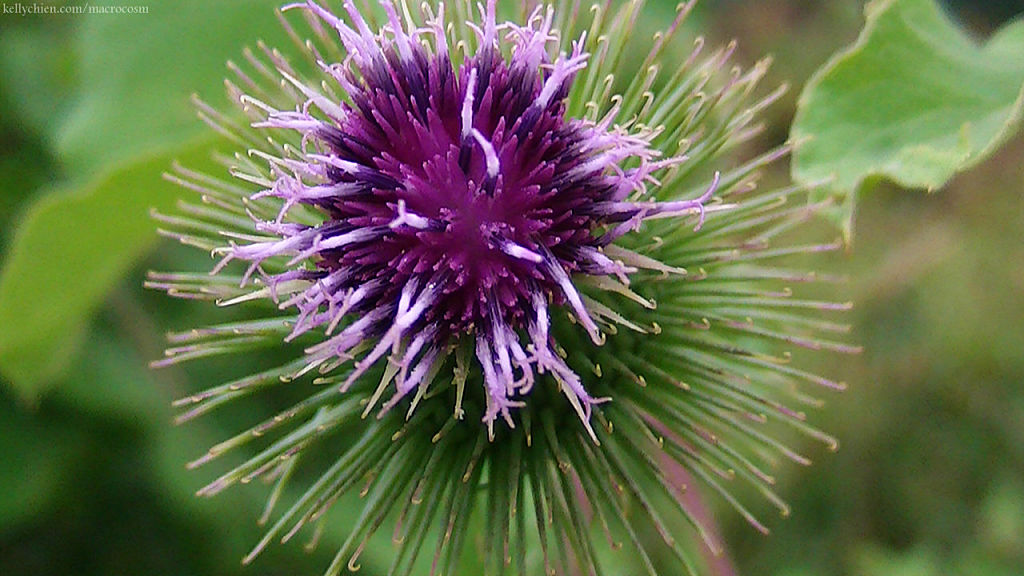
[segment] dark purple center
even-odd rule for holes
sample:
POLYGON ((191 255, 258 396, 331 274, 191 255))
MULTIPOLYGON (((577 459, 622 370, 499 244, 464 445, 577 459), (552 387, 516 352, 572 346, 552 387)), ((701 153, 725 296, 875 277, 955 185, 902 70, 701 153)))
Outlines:
POLYGON ((330 180, 346 191, 320 203, 340 235, 360 229, 388 229, 380 241, 322 252, 320 265, 325 271, 352 270, 351 286, 382 279, 389 284, 381 300, 397 301, 400 290, 414 276, 441 281, 443 295, 423 318, 425 324, 439 323, 454 333, 464 331, 489 317, 489 307, 497 303, 504 321, 518 324, 537 289, 560 301, 557 283, 547 269, 552 258, 568 273, 576 270, 573 247, 596 244, 594 219, 584 208, 612 192, 600 177, 604 167, 588 170, 580 165, 587 159, 581 127, 565 119, 563 99, 570 83, 566 81, 545 95, 545 76, 535 69, 507 64, 496 50, 486 50, 466 62, 456 75, 446 55, 434 56, 419 52, 410 60, 380 58, 364 70, 361 80, 352 77, 351 103, 344 108, 349 113, 334 126, 325 125, 317 134, 337 160, 327 171, 330 180))

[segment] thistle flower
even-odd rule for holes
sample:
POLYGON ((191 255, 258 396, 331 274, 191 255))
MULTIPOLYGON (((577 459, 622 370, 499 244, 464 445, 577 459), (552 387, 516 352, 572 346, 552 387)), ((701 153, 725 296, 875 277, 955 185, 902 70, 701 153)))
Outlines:
POLYGON ((725 70, 733 45, 706 56, 700 39, 687 60, 672 60, 678 30, 694 3, 680 4, 675 21, 656 37, 641 65, 627 65, 627 43, 642 4, 594 6, 584 28, 577 5, 524 6, 514 21, 500 20, 494 0, 481 6, 382 2, 380 13, 346 1, 337 13, 312 0, 284 8, 304 15, 305 36, 291 19, 280 18, 300 50, 296 63, 263 46, 227 84, 246 121, 198 101, 201 117, 245 150, 229 160, 231 183, 177 166, 169 178, 201 194, 202 204, 181 203, 179 215, 157 215, 165 234, 214 254, 213 274, 151 273, 148 284, 170 294, 251 309, 253 318, 170 335, 174 345, 157 365, 294 343, 292 361, 197 393, 179 401, 184 421, 274 384, 293 381, 326 384, 279 414, 208 450, 195 467, 251 442, 259 444, 250 458, 201 490, 203 496, 261 476, 275 482, 266 517, 295 474, 314 478, 270 527, 247 561, 275 537, 289 539, 309 523, 322 525, 337 498, 359 490, 366 503, 327 573, 356 568, 362 549, 388 518, 395 518, 397 547, 388 573, 413 574, 427 537, 434 539, 432 573, 455 574, 472 525, 483 517, 481 545, 488 573, 529 572, 534 549, 548 572, 600 572, 601 539, 591 539, 591 526, 600 526, 610 544, 630 546, 647 572, 656 575, 655 560, 696 570, 674 534, 688 522, 715 552, 721 547, 683 492, 692 479, 717 492, 761 530, 767 531, 732 493, 729 484, 749 482, 785 513, 766 470, 781 456, 806 464, 807 460, 774 438, 778 427, 791 427, 834 446, 836 441, 808 425, 798 405, 818 403, 798 385, 843 386, 788 364, 787 346, 850 352, 853 348, 819 337, 846 327, 818 318, 818 311, 846 309, 847 305, 796 299, 787 285, 829 278, 771 266, 785 255, 826 251, 838 246, 776 244, 822 206, 806 204, 801 189, 757 190, 757 171, 788 153, 784 147, 737 166, 714 168, 720 157, 756 135, 755 114, 782 93, 750 97, 767 64, 725 70), (664 545, 645 536, 653 525, 664 545))

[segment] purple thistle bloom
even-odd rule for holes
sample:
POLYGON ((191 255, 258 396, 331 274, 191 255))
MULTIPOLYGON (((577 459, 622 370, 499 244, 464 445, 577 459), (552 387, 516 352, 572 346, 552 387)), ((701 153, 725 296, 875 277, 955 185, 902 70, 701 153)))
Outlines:
POLYGON ((497 22, 494 0, 482 9, 476 52, 454 68, 443 30, 443 13, 418 28, 407 29, 390 2, 383 2, 389 24, 376 35, 350 1, 344 4, 352 23, 347 23, 313 2, 301 5, 336 30, 350 58, 344 64, 324 67, 349 98, 340 104, 285 73, 285 78, 307 98, 299 110, 277 110, 251 97, 246 100, 267 115, 257 126, 298 131, 308 147, 295 158, 271 159, 278 171, 272 186, 253 197, 280 197, 284 202, 274 222, 257 222, 258 230, 274 238, 229 247, 215 272, 234 259, 251 262, 243 282, 266 260, 279 256, 316 263, 314 269, 261 275, 273 290, 285 282, 306 281, 307 287, 283 303, 299 312, 290 338, 318 329, 330 337, 309 350, 307 370, 353 361, 355 367, 339 388, 344 392, 382 358, 399 368, 389 408, 430 379, 462 340, 470 341, 484 376, 488 407, 483 417, 489 429, 499 416, 513 427, 512 409, 522 406, 539 373, 551 373, 588 428, 594 399, 576 374, 555 351, 558 346, 549 331, 551 308, 566 306, 597 345, 605 339, 572 275, 603 277, 605 282, 625 289, 637 268, 667 269, 613 243, 649 218, 702 215, 717 182, 697 199, 658 202, 651 199, 647 187, 658 183, 655 175, 686 159, 682 156, 663 158, 650 145, 652 130, 620 128, 614 107, 598 123, 566 118, 564 101, 578 72, 588 65, 583 36, 554 60, 548 57, 553 10, 535 9, 526 26, 497 22), (314 225, 289 223, 289 211, 300 203, 323 211, 324 221, 314 225))
POLYGON ((332 462, 273 524, 246 562, 277 536, 286 541, 308 524, 324 522, 333 501, 361 487, 367 503, 327 573, 354 568, 368 541, 390 514, 399 513, 396 540, 404 541, 388 573, 425 573, 417 559, 428 535, 436 535, 432 571, 455 574, 475 507, 486 511, 482 534, 486 574, 535 573, 526 549, 539 544, 546 572, 600 572, 590 523, 599 523, 609 542, 633 546, 637 565, 654 576, 654 545, 642 535, 652 527, 661 537, 674 571, 697 571, 673 534, 687 522, 711 551, 720 552, 711 522, 685 491, 691 480, 718 493, 759 531, 769 530, 731 493, 733 482, 750 484, 786 515, 789 506, 775 493, 770 468, 783 458, 806 465, 807 458, 774 438, 788 428, 835 447, 837 441, 811 426, 800 406, 820 404, 803 386, 841 389, 844 385, 790 365, 790 348, 855 352, 856 348, 819 336, 848 328, 815 316, 850 306, 794 297, 790 285, 835 280, 774 265, 782 257, 835 250, 839 244, 794 244, 786 235, 830 203, 808 204, 802 188, 760 190, 757 170, 787 155, 787 146, 732 167, 721 157, 760 132, 755 116, 783 92, 750 98, 766 67, 726 70, 733 45, 704 57, 700 38, 685 62, 670 58, 680 26, 695 2, 684 3, 637 69, 618 70, 642 3, 592 7, 590 24, 578 22, 578 5, 563 0, 557 10, 524 3, 518 24, 499 20, 495 0, 479 7, 475 22, 468 1, 411 11, 405 2, 384 0, 379 14, 346 1, 337 13, 311 1, 285 8, 303 15, 313 39, 307 40, 282 16, 302 58, 295 64, 263 45, 261 58, 247 50, 248 72, 231 63, 239 84, 228 81, 229 94, 247 116, 245 122, 198 101, 200 117, 247 152, 225 160, 235 180, 228 182, 178 166, 168 178, 201 194, 202 204, 182 203, 177 216, 157 215, 166 235, 215 255, 214 274, 151 273, 148 285, 178 296, 252 310, 252 318, 174 334, 162 364, 277 347, 290 361, 180 399, 182 422, 279 383, 308 378, 326 386, 252 428, 222 442, 192 463, 195 467, 252 442, 258 452, 199 491, 204 496, 261 476, 276 483, 266 519, 298 464, 332 462))

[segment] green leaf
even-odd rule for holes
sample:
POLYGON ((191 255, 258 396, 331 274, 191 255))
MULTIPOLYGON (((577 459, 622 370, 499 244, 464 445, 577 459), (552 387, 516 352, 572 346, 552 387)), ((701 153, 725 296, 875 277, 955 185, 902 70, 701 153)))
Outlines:
MULTIPOLYGON (((57 377, 73 357, 91 314, 103 300, 108 291, 158 239, 149 213, 151 208, 168 209, 181 194, 180 188, 162 180, 161 175, 170 165, 173 158, 165 153, 118 167, 78 190, 61 190, 46 195, 26 212, 14 237, 0 280, 0 371, 8 378, 24 399, 33 400, 45 386, 57 377)), ((178 157, 188 165, 209 165, 213 139, 203 139, 178 157)))
POLYGON ((849 239, 857 189, 866 188, 878 178, 887 178, 904 187, 936 190, 955 174, 980 162, 1018 130, 1024 105, 1024 19, 1005 26, 984 46, 977 45, 943 15, 934 0, 877 0, 867 5, 867 24, 854 45, 834 56, 810 81, 801 95, 790 138, 799 144, 793 163, 793 176, 798 182, 809 183, 830 179, 822 194, 840 197, 835 216, 849 239))
POLYGON ((281 0, 240 1, 234 0, 184 0, 176 2, 148 3, 149 14, 95 17, 84 19, 80 34, 80 97, 72 103, 70 114, 57 134, 57 151, 72 175, 90 174, 111 162, 178 145, 208 130, 196 117, 189 95, 197 93, 215 103, 221 102, 223 80, 229 73, 224 63, 242 58, 242 48, 264 38, 270 46, 285 48, 291 45, 274 12, 281 0))
POLYGON ((50 138, 62 120, 61 111, 65 108, 68 96, 73 93, 75 85, 75 46, 69 33, 73 25, 72 19, 34 19, 24 20, 19 18, 14 26, 0 30, 0 98, 7 98, 11 106, 10 115, 5 115, 3 124, 13 124, 22 131, 50 138))
POLYGON ((12 241, 0 280, 0 370, 26 399, 33 399, 44 385, 58 377, 74 355, 89 318, 114 283, 155 243, 156 237, 148 212, 151 207, 168 207, 181 191, 159 178, 174 156, 191 155, 195 161, 208 156, 211 130, 197 120, 188 96, 195 92, 219 102, 227 59, 239 59, 244 46, 269 33, 268 43, 284 47, 288 40, 273 11, 279 0, 253 2, 188 0, 152 5, 148 14, 83 18, 77 41, 80 55, 78 96, 69 99, 70 113, 55 125, 58 158, 75 183, 53 188, 27 210, 12 241))
POLYGON ((919 544, 915 548, 905 551, 898 551, 887 549, 877 546, 864 546, 857 554, 858 573, 873 576, 896 574, 907 576, 926 576, 943 572, 941 566, 942 562, 935 550, 925 544, 919 544))
POLYGON ((0 507, 0 538, 24 524, 32 522, 41 512, 51 505, 53 500, 72 479, 69 471, 83 444, 80 438, 76 437, 73 429, 64 423, 42 422, 22 412, 8 396, 0 390, 0 452, 5 456, 0 464, 0 507))

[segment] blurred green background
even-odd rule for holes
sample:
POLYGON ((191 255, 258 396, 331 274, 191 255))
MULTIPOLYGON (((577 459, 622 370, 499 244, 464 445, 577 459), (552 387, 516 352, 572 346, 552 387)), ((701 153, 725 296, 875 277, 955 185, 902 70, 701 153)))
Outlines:
MULTIPOLYGON (((216 142, 195 118, 187 98, 195 90, 216 102, 226 62, 261 37, 271 44, 286 43, 271 12, 277 1, 147 1, 148 15, 0 15, 0 250, 6 263, 17 228, 36 201, 71 197, 74 209, 93 216, 85 228, 68 227, 54 212, 32 208, 35 217, 52 219, 52 236, 32 240, 43 246, 71 237, 73 246, 45 253, 24 287, 43 280, 57 286, 52 303, 39 309, 6 311, 0 332, 11 333, 47 321, 33 337, 55 342, 44 356, 21 358, 23 366, 0 382, 0 575, 55 574, 320 574, 341 537, 331 532, 313 554, 298 544, 271 547, 250 568, 238 561, 259 538, 258 518, 267 488, 250 485, 202 502, 191 495, 212 478, 213 471, 186 472, 183 465, 250 417, 241 411, 175 428, 170 401, 228 373, 226 362, 152 372, 146 364, 161 355, 164 333, 220 316, 206 306, 190 306, 140 288, 145 269, 202 269, 208 261, 157 239, 151 223, 136 227, 124 216, 171 204, 182 193, 159 177, 175 158, 201 165, 216 142), (108 235, 130 273, 91 269, 90 235, 108 235), (81 293, 98 293, 100 306, 74 307, 81 293), (63 355, 77 341, 78 354, 65 367, 63 355)), ((821 369, 844 377, 851 387, 813 418, 843 442, 835 455, 807 445, 815 466, 779 469, 780 493, 794 505, 789 519, 768 518, 773 534, 765 539, 728 510, 719 516, 738 574, 778 575, 1020 575, 1024 558, 1024 137, 1018 136, 997 154, 932 196, 884 186, 859 200, 853 249, 832 266, 851 277, 833 296, 855 301, 853 339, 865 347, 855 358, 820 357, 821 369)), ((714 43, 740 39, 740 60, 748 64, 767 52, 775 55, 771 83, 789 82, 795 89, 770 113, 764 147, 785 140, 800 86, 835 51, 853 41, 862 23, 862 3, 852 0, 704 0, 693 20, 714 43)), ((950 12, 981 40, 1002 21, 1024 10, 1021 2, 949 1, 950 12)), ((652 1, 654 19, 672 7, 652 1)))

